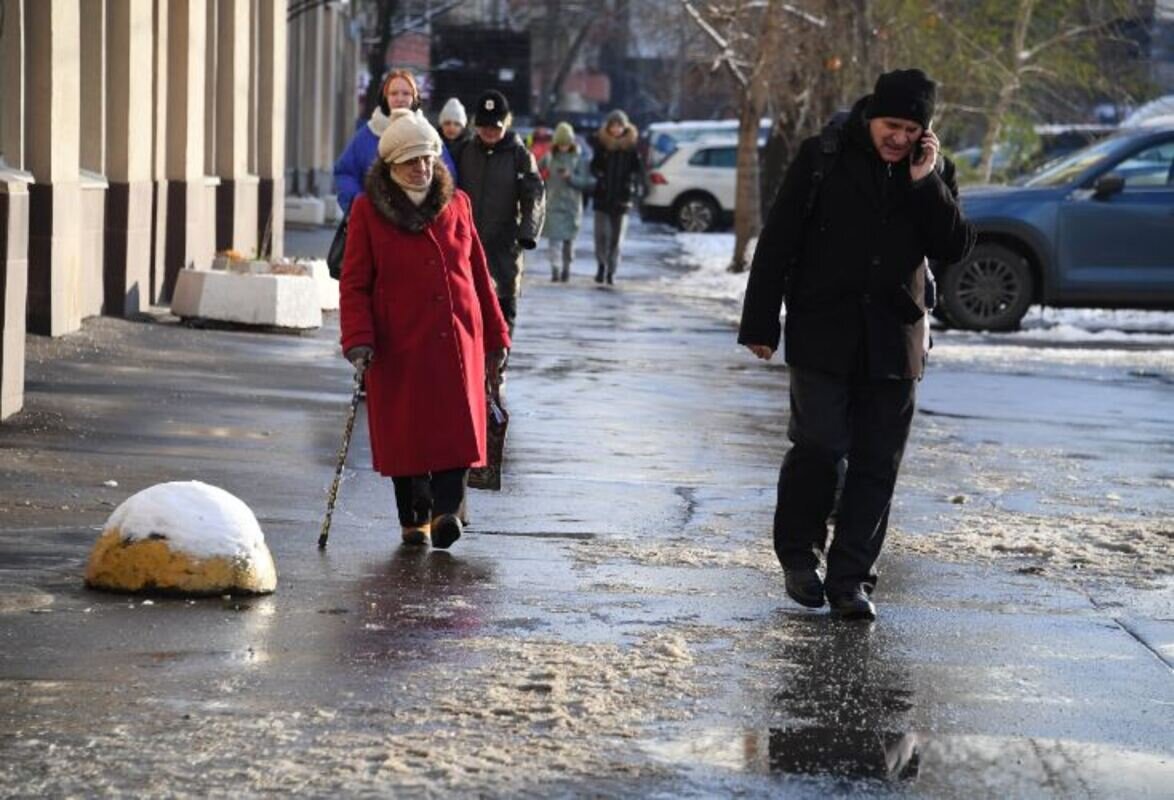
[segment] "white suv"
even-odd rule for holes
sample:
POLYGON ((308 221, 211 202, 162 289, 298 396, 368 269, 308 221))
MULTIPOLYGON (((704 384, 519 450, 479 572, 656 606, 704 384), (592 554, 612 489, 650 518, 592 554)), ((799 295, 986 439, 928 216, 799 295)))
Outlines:
POLYGON ((705 138, 680 143, 657 167, 648 172, 647 188, 640 205, 641 218, 648 221, 670 222, 682 231, 697 232, 709 231, 732 222, 735 204, 737 138, 723 136, 705 138))

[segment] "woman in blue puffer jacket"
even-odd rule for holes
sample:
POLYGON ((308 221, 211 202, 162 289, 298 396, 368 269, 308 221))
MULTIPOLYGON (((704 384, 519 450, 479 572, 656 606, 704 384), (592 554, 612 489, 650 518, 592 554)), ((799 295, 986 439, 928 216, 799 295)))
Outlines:
MULTIPOLYGON (((361 125, 334 166, 335 190, 343 213, 347 215, 355 197, 363 191, 364 181, 372 163, 376 160, 378 141, 388 124, 391 110, 398 108, 409 108, 419 113, 420 101, 418 86, 411 72, 402 68, 389 72, 383 83, 380 104, 375 108, 366 124, 361 125)), ((442 150, 442 160, 456 181, 455 168, 446 148, 442 150)))

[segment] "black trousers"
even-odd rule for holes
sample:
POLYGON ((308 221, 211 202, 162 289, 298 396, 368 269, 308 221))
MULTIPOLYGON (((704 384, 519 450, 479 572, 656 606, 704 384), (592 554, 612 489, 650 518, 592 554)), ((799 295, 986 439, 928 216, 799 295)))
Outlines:
POLYGON ((498 303, 508 327, 509 332, 512 338, 514 330, 517 311, 517 296, 512 296, 506 297, 498 296, 498 303))
POLYGON ((854 590, 859 585, 872 592, 878 578, 874 566, 883 545, 894 488, 915 408, 915 380, 875 380, 864 377, 843 377, 808 369, 790 369, 790 419, 788 435, 793 445, 785 456, 780 470, 774 526, 774 547, 780 562, 785 568, 814 568, 827 545, 828 521, 835 499, 838 463, 847 456, 847 468, 831 546, 827 551, 825 585, 829 594, 854 590))
POLYGON ((396 476, 392 478, 400 525, 407 527, 419 526, 430 522, 433 517, 448 514, 457 514, 464 503, 467 482, 468 468, 460 468, 416 476, 396 476))

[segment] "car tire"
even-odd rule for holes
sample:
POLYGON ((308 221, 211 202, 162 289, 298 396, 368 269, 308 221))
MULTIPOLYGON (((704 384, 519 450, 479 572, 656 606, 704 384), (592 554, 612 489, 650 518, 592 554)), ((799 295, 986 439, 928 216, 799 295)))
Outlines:
POLYGON ((1005 246, 992 243, 978 244, 965 260, 949 268, 944 278, 941 298, 946 316, 956 327, 969 330, 1010 331, 1018 328, 1034 297, 1035 280, 1027 260, 1019 253, 1005 246))
POLYGON ((675 203, 673 210, 673 221, 680 231, 697 233, 712 231, 717 227, 720 217, 720 210, 716 202, 704 195, 694 194, 683 197, 675 203))

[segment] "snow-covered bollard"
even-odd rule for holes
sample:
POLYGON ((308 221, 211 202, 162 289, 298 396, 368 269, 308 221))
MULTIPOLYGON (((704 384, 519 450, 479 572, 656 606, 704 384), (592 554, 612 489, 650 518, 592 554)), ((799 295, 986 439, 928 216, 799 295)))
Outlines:
POLYGON ((189 595, 206 595, 230 593, 267 594, 276 588, 276 568, 255 515, 242 500, 219 488, 197 481, 158 484, 131 496, 112 513, 91 553, 85 577, 87 587, 122 592, 156 592, 189 595))

